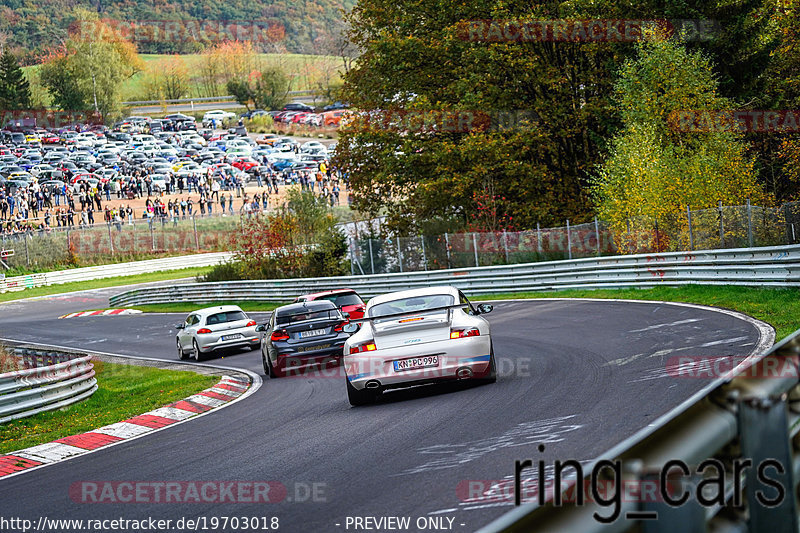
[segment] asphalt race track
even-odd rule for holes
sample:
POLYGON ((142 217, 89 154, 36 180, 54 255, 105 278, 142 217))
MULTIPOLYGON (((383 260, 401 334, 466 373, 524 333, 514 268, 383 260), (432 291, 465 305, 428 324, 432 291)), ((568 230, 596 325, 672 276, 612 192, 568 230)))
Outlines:
MULTIPOLYGON (((206 517, 279 517, 279 531, 317 532, 354 531, 352 517, 411 517, 412 531, 417 518, 442 520, 430 522, 455 531, 474 531, 512 508, 513 501, 486 500, 467 490, 470 480, 510 480, 516 459, 591 461, 686 400, 709 383, 707 379, 670 377, 664 370, 669 357, 747 355, 771 343, 770 332, 743 318, 703 308, 656 303, 574 300, 499 301, 490 315, 499 375, 497 384, 484 386, 431 386, 388 393, 374 406, 350 408, 340 371, 265 381, 258 391, 245 400, 164 431, 0 481, 0 514, 38 521, 39 517, 97 519, 172 519, 206 517), (82 481, 235 481, 279 481, 288 491, 281 503, 76 503, 69 498, 70 485, 82 481), (543 454, 536 450, 541 442, 547 446, 543 454)), ((162 314, 56 319, 69 312, 107 307, 107 298, 120 289, 104 289, 0 305, 0 338, 177 361, 173 327, 184 315, 162 314)), ((263 375, 258 351, 245 351, 207 359, 206 363, 245 368, 263 375)), ((267 315, 252 313, 260 321, 267 315)))

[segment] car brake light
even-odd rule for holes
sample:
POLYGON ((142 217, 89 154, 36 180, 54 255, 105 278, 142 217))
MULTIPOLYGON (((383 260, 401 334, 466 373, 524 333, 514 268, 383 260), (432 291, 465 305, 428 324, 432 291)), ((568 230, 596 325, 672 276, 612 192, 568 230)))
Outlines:
POLYGON ((450 336, 451 339, 454 339, 466 337, 479 336, 480 332, 478 328, 472 328, 470 329, 451 329, 450 336))
POLYGON ((282 329, 281 330, 277 330, 272 333, 270 338, 273 342, 274 341, 288 340, 290 337, 286 331, 286 330, 282 329))
POLYGON ((373 340, 365 342, 350 346, 349 354, 353 354, 376 350, 376 346, 373 340))
POLYGON ((349 324, 349 321, 344 321, 335 326, 334 329, 335 332, 342 332, 345 325, 349 324))
POLYGON ((197 330, 198 335, 199 334, 208 334, 213 332, 210 329, 206 328, 201 328, 197 330))
POLYGON ((247 322, 246 327, 256 326, 257 325, 256 321, 252 320, 251 320, 247 322))

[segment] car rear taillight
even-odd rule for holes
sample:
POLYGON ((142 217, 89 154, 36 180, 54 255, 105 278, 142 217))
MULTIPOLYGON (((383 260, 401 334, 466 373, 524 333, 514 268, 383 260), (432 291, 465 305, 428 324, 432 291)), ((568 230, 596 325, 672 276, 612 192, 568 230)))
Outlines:
POLYGON ((348 321, 344 321, 335 326, 334 329, 335 332, 342 332, 344 327, 345 326, 350 322, 348 321))
POLYGON ((480 332, 478 328, 462 329, 451 328, 450 335, 450 339, 456 339, 466 337, 480 336, 480 332))
POLYGON ((208 334, 213 332, 210 329, 206 328, 201 328, 197 330, 198 335, 199 334, 208 334))
POLYGON ((253 320, 251 320, 247 322, 246 327, 256 326, 257 324, 257 322, 253 320))
POLYGON ((368 341, 364 342, 351 346, 349 352, 351 354, 355 354, 370 351, 376 351, 376 346, 373 340, 368 341))
POLYGON ((287 330, 281 329, 279 330, 275 330, 271 335, 270 339, 273 341, 277 341, 288 340, 290 337, 286 331, 287 330))

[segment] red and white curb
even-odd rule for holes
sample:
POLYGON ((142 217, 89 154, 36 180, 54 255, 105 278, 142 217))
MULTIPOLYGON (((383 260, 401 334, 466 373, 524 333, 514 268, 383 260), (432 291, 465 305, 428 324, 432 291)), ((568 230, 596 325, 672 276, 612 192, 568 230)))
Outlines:
POLYGON ((143 311, 132 309, 108 309, 104 310, 87 311, 70 313, 65 315, 59 316, 59 319, 92 316, 109 316, 124 315, 139 314, 143 311))
POLYGON ((221 380, 214 386, 189 397, 132 418, 96 429, 86 433, 65 437, 52 442, 19 450, 6 455, 0 455, 0 478, 20 473, 29 469, 54 463, 127 440, 139 437, 225 405, 239 398, 247 392, 251 385, 247 379, 223 376, 221 380))

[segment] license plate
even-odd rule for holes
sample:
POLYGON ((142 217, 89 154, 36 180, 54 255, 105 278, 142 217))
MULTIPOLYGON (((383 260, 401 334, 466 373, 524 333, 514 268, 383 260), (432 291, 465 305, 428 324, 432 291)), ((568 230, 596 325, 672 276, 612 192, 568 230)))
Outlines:
POLYGON ((413 358, 396 361, 393 362, 394 371, 404 371, 430 367, 437 367, 439 363, 438 356, 425 356, 423 357, 413 358))
POLYGON ((322 349, 328 348, 332 345, 330 344, 321 344, 323 345, 319 345, 304 347, 298 347, 297 350, 299 352, 303 352, 314 351, 322 349))
POLYGON ((221 337, 221 340, 225 341, 228 340, 232 340, 241 338, 243 336, 240 334, 233 334, 229 335, 225 335, 221 337))
POLYGON ((299 337, 301 338, 305 338, 323 335, 326 331, 326 329, 317 329, 315 330, 303 331, 299 332, 299 337))

